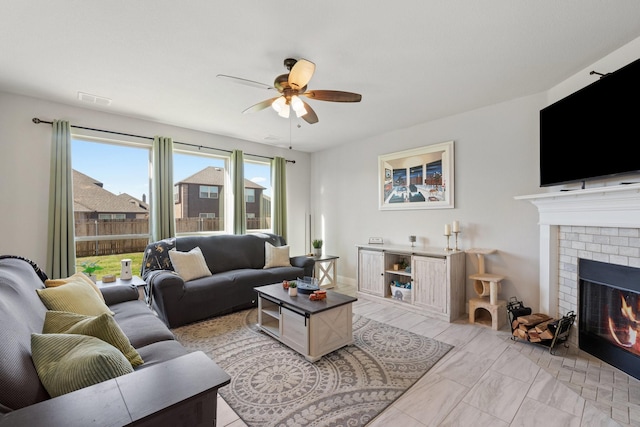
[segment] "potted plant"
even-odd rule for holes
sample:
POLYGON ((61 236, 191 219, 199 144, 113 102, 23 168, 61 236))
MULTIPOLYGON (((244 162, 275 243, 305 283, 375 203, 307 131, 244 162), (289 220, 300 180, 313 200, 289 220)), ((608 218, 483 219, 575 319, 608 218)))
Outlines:
POLYGON ((312 241, 312 245, 314 249, 313 253, 314 255, 315 256, 321 256, 322 254, 322 252, 323 240, 319 239, 315 239, 312 241))
POLYGON ((289 296, 293 297, 296 296, 297 296, 297 284, 294 280, 293 282, 289 282, 288 290, 289 296))
POLYGON ((98 265, 98 261, 91 262, 89 261, 85 261, 80 264, 80 267, 82 267, 82 272, 88 276, 92 281, 96 282, 97 278, 95 274, 94 275, 95 272, 103 269, 103 267, 98 265))

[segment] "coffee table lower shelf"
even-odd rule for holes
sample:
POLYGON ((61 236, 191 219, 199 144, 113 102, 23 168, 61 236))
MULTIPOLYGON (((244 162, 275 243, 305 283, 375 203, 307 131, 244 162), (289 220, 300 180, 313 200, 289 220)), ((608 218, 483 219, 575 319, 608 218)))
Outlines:
POLYGON ((301 354, 309 361, 315 362, 325 355, 342 347, 353 343, 352 322, 352 302, 357 299, 327 290, 327 299, 319 301, 310 301, 307 295, 300 294, 296 297, 290 297, 280 284, 258 287, 254 289, 258 292, 258 325, 262 331, 301 354))

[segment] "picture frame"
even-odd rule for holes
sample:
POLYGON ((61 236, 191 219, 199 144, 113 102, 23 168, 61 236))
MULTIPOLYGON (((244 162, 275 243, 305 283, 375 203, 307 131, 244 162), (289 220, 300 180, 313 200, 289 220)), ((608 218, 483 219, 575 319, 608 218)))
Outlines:
POLYGON ((454 140, 378 156, 378 194, 380 210, 440 209, 454 208, 454 140))

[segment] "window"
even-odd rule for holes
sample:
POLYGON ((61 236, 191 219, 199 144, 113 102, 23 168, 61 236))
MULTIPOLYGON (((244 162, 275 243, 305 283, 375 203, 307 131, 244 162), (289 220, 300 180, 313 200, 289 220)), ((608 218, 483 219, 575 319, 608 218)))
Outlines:
POLYGON ((225 232, 226 228, 225 218, 229 214, 224 211, 230 206, 225 201, 225 186, 228 181, 226 165, 228 158, 209 155, 200 153, 181 151, 174 146, 174 186, 179 189, 179 198, 174 204, 174 210, 176 221, 176 231, 178 235, 183 234, 206 232, 225 232))
POLYGON ((245 199, 246 203, 255 203, 255 189, 249 188, 245 188, 245 199))
POLYGON ((175 185, 173 186, 174 190, 174 204, 180 202, 180 192, 179 194, 180 187, 177 185, 175 185))
POLYGON ((246 219, 246 225, 247 231, 271 231, 271 166, 270 162, 249 160, 245 159, 244 165, 245 187, 246 219))
POLYGON ((200 198, 203 198, 218 199, 218 187, 216 186, 208 186, 200 185, 199 190, 200 198))
POLYGON ((93 261, 114 258, 100 263, 106 268, 100 271, 103 274, 119 274, 121 258, 130 258, 134 261, 133 270, 139 270, 142 254, 150 239, 148 194, 150 187, 149 167, 150 161, 150 146, 123 142, 106 141, 90 138, 74 136, 72 138, 72 179, 74 199, 74 222, 76 241, 76 256, 79 264, 86 260, 93 261), (107 270, 106 265, 114 265, 114 271, 107 270))

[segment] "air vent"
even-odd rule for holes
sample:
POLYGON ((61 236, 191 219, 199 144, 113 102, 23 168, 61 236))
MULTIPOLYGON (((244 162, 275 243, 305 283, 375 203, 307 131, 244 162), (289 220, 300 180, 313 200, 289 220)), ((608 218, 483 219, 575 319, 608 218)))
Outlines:
POLYGON ((111 106, 112 100, 108 98, 81 92, 78 92, 78 99, 83 102, 94 104, 102 106, 111 106))

